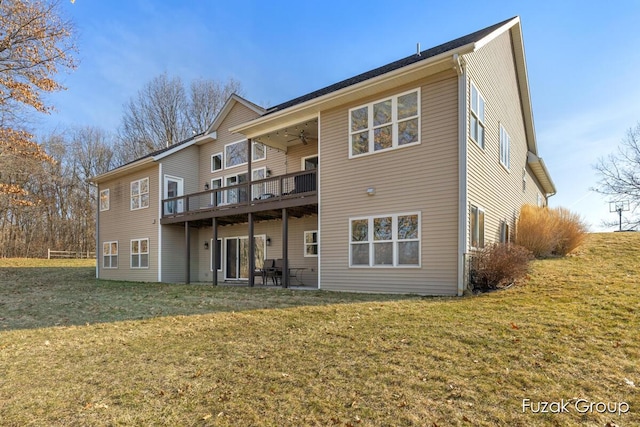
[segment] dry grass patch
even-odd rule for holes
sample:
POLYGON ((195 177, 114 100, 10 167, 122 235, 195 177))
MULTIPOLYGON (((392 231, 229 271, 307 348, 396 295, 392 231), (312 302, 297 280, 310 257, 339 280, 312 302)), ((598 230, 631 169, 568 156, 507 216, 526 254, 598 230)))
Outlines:
POLYGON ((640 424, 640 366, 640 322, 637 315, 640 308, 640 233, 593 235, 580 253, 567 258, 534 262, 528 283, 504 291, 472 297, 373 301, 236 312, 225 312, 76 326, 0 332, 0 417, 5 425, 261 425, 274 426, 329 425, 510 426, 583 425, 602 426, 611 421, 623 426, 640 424), (627 414, 578 413, 571 405, 567 414, 522 413, 522 400, 551 401, 581 398, 596 402, 628 402, 631 409, 627 414))

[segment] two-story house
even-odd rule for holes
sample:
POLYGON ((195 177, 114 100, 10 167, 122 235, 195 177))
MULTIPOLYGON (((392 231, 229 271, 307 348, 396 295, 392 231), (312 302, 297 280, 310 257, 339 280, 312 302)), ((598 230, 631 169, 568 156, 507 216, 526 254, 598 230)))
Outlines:
POLYGON ((465 287, 465 260, 468 253, 489 243, 511 240, 522 204, 544 205, 556 189, 537 149, 520 20, 516 17, 267 109, 262 108, 238 96, 231 97, 207 132, 96 177, 100 195, 97 223, 98 278, 166 282, 246 282, 252 286, 265 259, 283 259, 283 283, 303 284, 327 290, 461 295, 465 287))

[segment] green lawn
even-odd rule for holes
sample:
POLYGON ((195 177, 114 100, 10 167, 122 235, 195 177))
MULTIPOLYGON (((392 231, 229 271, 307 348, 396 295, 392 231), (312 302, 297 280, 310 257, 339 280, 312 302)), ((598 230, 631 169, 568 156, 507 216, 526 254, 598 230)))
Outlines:
POLYGON ((409 425, 424 426, 488 426, 605 425, 611 421, 621 426, 640 425, 640 233, 593 234, 581 252, 568 258, 535 262, 527 282, 509 290, 465 298, 422 298, 226 287, 142 284, 94 281, 91 267, 28 267, 18 260, 0 270, 0 424, 4 426, 43 425, 208 425, 331 426, 409 425), (569 402, 561 414, 523 412, 523 402, 569 402), (619 402, 630 405, 627 413, 598 413, 607 402, 611 411, 627 408, 619 402))

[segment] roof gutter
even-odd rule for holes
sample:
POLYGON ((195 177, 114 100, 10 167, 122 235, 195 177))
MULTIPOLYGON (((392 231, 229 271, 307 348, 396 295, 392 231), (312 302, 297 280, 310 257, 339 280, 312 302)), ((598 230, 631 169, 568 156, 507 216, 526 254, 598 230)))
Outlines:
POLYGON ((542 186, 548 198, 556 194, 556 188, 551 178, 547 168, 542 158, 539 157, 534 153, 530 151, 527 154, 527 162, 531 168, 534 174, 542 186))

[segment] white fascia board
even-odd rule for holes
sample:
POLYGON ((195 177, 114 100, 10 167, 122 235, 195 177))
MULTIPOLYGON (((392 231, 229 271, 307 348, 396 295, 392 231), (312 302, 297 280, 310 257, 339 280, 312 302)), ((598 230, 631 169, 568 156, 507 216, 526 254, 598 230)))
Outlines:
POLYGON ((193 138, 193 139, 186 143, 181 144, 177 145, 174 147, 155 156, 153 156, 153 161, 158 161, 181 150, 191 146, 195 144, 198 140, 197 138, 193 138))
POLYGON ((97 184, 113 178, 122 174, 129 173, 142 168, 154 162, 154 159, 151 157, 146 157, 144 158, 129 164, 122 166, 100 175, 94 177, 90 179, 90 182, 97 184))
POLYGON ((308 117, 314 117, 322 109, 323 105, 341 98, 360 92, 366 93, 368 89, 407 74, 415 72, 445 61, 451 61, 455 54, 462 55, 473 51, 475 44, 471 43, 424 60, 420 61, 343 88, 309 100, 285 109, 230 128, 229 132, 243 134, 249 138, 256 137, 283 127, 283 123, 304 121, 308 117), (286 118, 291 115, 296 115, 295 119, 286 118))
POLYGON ((510 21, 506 23, 501 27, 495 30, 480 40, 474 43, 474 51, 478 50, 509 30, 516 25, 520 23, 520 17, 516 17, 510 21))
POLYGON ((226 116, 228 115, 235 103, 240 103, 260 115, 263 115, 266 111, 265 109, 245 99, 234 93, 227 100, 222 108, 217 115, 212 123, 207 130, 207 134, 211 133, 217 130, 220 125, 226 116))

